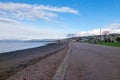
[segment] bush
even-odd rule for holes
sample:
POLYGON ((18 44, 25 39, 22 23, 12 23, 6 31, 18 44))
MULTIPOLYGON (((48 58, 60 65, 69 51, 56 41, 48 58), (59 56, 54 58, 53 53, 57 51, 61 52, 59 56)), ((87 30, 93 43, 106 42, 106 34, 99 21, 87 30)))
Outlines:
POLYGON ((117 37, 116 40, 118 42, 120 42, 120 37, 117 37))

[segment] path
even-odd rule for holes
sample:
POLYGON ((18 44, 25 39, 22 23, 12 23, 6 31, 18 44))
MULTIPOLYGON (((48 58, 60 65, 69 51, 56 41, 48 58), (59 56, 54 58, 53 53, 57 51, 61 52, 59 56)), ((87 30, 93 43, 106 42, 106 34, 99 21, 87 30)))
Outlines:
POLYGON ((87 44, 83 43, 85 44, 79 43, 71 43, 72 49, 69 65, 68 69, 65 76, 65 80, 120 80, 120 48, 114 47, 105 46, 93 44, 87 44))

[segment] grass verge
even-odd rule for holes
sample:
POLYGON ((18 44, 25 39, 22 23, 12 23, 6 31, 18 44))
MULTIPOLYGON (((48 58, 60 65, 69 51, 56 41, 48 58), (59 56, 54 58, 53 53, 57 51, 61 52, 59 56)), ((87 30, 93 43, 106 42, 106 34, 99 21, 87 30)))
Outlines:
POLYGON ((108 43, 102 42, 101 43, 97 43, 101 45, 113 46, 120 47, 120 43, 110 43, 106 42, 108 43))

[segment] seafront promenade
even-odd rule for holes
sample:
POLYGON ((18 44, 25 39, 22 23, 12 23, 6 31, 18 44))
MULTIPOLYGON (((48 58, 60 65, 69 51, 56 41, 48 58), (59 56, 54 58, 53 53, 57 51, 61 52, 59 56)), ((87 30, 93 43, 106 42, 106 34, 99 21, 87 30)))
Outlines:
MULTIPOLYGON (((54 52, 50 55, 40 60, 38 60, 35 63, 24 68, 12 75, 7 78, 6 80, 120 80, 120 49, 119 47, 103 46, 104 45, 91 44, 75 42, 71 42, 68 47, 67 43, 66 45, 61 44, 54 46, 57 50, 58 48, 60 49, 55 52, 54 52), (61 49, 59 48, 62 47, 61 49)), ((1 78, 0 80, 2 80, 1 78)))
POLYGON ((119 47, 115 47, 105 46, 93 44, 80 43, 76 42, 78 43, 71 43, 72 50, 71 52, 69 64, 67 71, 66 69, 66 74, 64 80, 120 80, 120 49, 119 47))

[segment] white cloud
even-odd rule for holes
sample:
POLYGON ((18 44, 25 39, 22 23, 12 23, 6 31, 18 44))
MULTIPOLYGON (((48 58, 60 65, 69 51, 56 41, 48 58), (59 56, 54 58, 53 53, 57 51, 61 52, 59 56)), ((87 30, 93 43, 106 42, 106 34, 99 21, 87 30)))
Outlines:
POLYGON ((19 22, 18 21, 6 18, 0 18, 0 23, 5 23, 9 24, 7 23, 15 24, 19 24, 19 22))
POLYGON ((61 33, 63 34, 59 33, 63 31, 59 30, 60 32, 57 31, 53 29, 47 29, 43 27, 44 28, 36 28, 29 25, 21 24, 13 24, 9 23, 11 24, 0 23, 0 40, 3 39, 1 40, 8 39, 16 39, 21 40, 36 39, 55 39, 64 38, 67 36, 63 33, 61 33), (25 27, 28 26, 30 27, 25 27))
POLYGON ((120 29, 120 24, 116 23, 112 24, 111 24, 107 26, 108 28, 113 29, 120 29))
POLYGON ((32 4, 16 3, 6 3, 0 2, 0 39, 47 39, 56 38, 54 39, 60 38, 64 38, 67 36, 63 33, 60 32, 63 32, 61 28, 59 31, 59 32, 54 29, 49 29, 51 28, 47 29, 43 27, 45 26, 41 26, 40 28, 35 28, 35 26, 31 26, 31 28, 29 24, 23 25, 25 24, 20 23, 21 20, 40 20, 38 19, 50 21, 56 20, 57 17, 59 17, 58 13, 69 13, 77 15, 79 14, 78 11, 72 8, 68 7, 57 7, 41 5, 32 4))
MULTIPOLYGON (((71 33, 67 35, 68 37, 91 36, 91 35, 100 35, 100 28, 97 29, 89 30, 89 31, 81 31, 76 33, 71 33), (72 36, 70 34, 72 34, 72 36), (70 36, 69 35, 70 35, 70 36)), ((103 33, 103 32, 108 31, 110 35, 110 33, 117 33, 120 34, 120 24, 110 24, 110 25, 108 25, 105 28, 101 29, 101 33, 103 33)))
POLYGON ((18 3, 6 3, 0 2, 0 16, 9 18, 21 20, 27 19, 31 20, 29 19, 33 20, 37 19, 50 20, 55 18, 59 15, 56 13, 68 13, 77 14, 75 15, 79 14, 78 11, 72 8, 68 7, 56 7, 41 5, 37 5, 33 4, 35 5, 30 4, 18 3))

